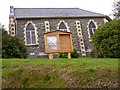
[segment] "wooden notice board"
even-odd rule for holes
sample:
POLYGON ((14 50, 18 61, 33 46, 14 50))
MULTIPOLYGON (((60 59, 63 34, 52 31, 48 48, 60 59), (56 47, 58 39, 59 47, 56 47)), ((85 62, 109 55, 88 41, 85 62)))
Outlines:
POLYGON ((65 51, 69 51, 71 48, 71 43, 70 45, 71 41, 70 43, 71 39, 70 41, 70 35, 68 34, 61 34, 59 35, 60 45, 60 50, 64 52, 65 51))
POLYGON ((72 52, 73 51, 72 38, 72 33, 70 32, 65 32, 60 30, 57 30, 53 31, 44 33, 44 37, 45 47, 45 51, 46 53, 50 53, 65 52, 72 52))

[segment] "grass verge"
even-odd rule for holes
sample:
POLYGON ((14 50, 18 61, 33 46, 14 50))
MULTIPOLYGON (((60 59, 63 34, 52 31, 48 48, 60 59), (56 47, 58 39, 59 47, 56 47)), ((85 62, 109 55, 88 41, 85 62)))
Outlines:
POLYGON ((87 58, 69 59, 62 59, 58 58, 58 59, 17 59, 2 59, 2 88, 45 88, 92 88, 111 87, 109 88, 115 87, 115 89, 118 85, 118 59, 102 58, 87 58))

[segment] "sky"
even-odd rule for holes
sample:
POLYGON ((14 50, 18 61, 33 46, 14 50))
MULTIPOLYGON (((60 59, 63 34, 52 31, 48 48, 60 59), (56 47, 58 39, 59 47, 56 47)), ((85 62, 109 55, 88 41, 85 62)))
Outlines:
POLYGON ((114 12, 111 11, 114 9, 113 6, 114 0, 0 0, 0 12, 1 10, 0 17, 0 23, 5 26, 5 27, 8 31, 9 19, 10 6, 14 6, 16 8, 78 8, 91 11, 98 13, 99 13, 110 16, 112 18, 110 15, 114 12))

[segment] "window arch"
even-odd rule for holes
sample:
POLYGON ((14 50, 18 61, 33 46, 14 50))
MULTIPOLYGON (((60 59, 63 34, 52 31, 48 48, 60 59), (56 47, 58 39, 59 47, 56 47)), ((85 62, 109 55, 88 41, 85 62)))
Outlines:
POLYGON ((33 45, 38 44, 38 38, 37 40, 38 35, 37 37, 37 33, 36 29, 35 24, 34 24, 30 21, 26 23, 28 24, 25 25, 24 31, 25 37, 24 35, 25 39, 25 44, 28 45, 33 45))
POLYGON ((67 24, 68 23, 64 23, 66 22, 62 20, 58 23, 58 25, 57 29, 64 31, 70 32, 69 28, 67 24))
POLYGON ((96 28, 97 28, 97 23, 93 20, 89 20, 87 27, 88 35, 90 41, 91 39, 90 38, 92 37, 94 33, 96 28))

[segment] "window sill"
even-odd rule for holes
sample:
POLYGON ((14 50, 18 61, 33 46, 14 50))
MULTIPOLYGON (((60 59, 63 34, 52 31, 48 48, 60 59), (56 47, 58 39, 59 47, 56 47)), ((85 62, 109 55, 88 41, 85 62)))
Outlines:
POLYGON ((92 43, 92 41, 93 40, 89 39, 89 42, 92 43))
POLYGON ((67 32, 70 32, 70 30, 66 29, 57 29, 59 30, 67 32))
POLYGON ((38 44, 26 44, 26 46, 36 46, 40 44, 38 44))

